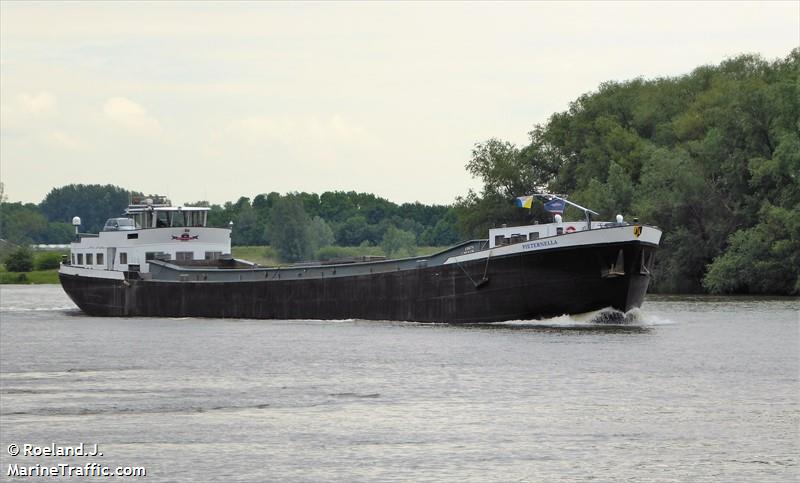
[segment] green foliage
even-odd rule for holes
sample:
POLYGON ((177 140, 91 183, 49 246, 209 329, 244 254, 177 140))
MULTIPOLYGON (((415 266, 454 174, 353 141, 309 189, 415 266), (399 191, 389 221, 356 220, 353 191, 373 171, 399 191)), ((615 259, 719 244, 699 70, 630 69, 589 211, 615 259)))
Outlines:
POLYGON ((33 242, 38 242, 43 238, 47 231, 47 220, 38 210, 35 204, 9 203, 3 203, 0 206, 0 238, 19 244, 29 244, 33 242))
POLYGON ((80 216, 82 221, 81 232, 95 233, 101 230, 106 220, 111 217, 119 216, 129 203, 130 197, 141 193, 129 191, 113 185, 94 185, 72 184, 59 188, 55 188, 49 192, 39 207, 43 215, 50 221, 70 223, 74 216, 80 216))
POLYGON ((34 265, 36 270, 45 270, 58 269, 60 265, 62 256, 62 252, 39 252, 35 254, 34 259, 34 265))
POLYGON ((34 265, 33 260, 33 256, 31 250, 23 246, 13 251, 7 255, 4 261, 4 265, 9 272, 28 272, 32 270, 34 265))
POLYGON ((452 245, 460 241, 461 237, 457 229, 457 218, 455 210, 448 210, 435 224, 432 228, 427 228, 420 236, 419 240, 421 245, 438 246, 452 245))
POLYGON ((257 245, 263 242, 264 227, 260 225, 256 211, 250 205, 249 199, 242 197, 236 204, 237 215, 234 222, 232 234, 232 243, 236 245, 257 245))
POLYGON ((504 224, 513 225, 552 221, 552 216, 538 204, 530 210, 520 210, 514 204, 514 199, 544 189, 553 182, 560 166, 560 153, 544 140, 546 131, 538 127, 529 133, 530 143, 521 149, 510 143, 492 138, 484 143, 478 143, 473 150, 471 159, 467 164, 467 169, 472 175, 481 179, 484 185, 480 194, 470 191, 466 197, 459 197, 455 203, 456 225, 461 234, 470 238, 484 238, 490 228, 504 224))
POLYGON ((333 231, 327 222, 319 216, 315 216, 310 222, 309 227, 312 251, 315 252, 322 247, 332 245, 335 241, 335 239, 333 231))
POLYGON ((744 230, 740 230, 731 235, 728 249, 714 260, 702 282, 711 293, 741 293, 762 294, 783 293, 787 294, 800 293, 800 204, 790 210, 766 204, 761 211, 761 221, 754 227, 744 230))
POLYGON ((345 246, 355 246, 368 239, 369 237, 368 224, 366 218, 361 215, 356 215, 349 218, 343 223, 339 225, 336 234, 336 240, 337 244, 345 246))
POLYGON ((44 235, 37 240, 41 243, 50 244, 66 244, 71 242, 74 238, 75 229, 71 223, 63 222, 48 222, 44 235))
MULTIPOLYGON (((416 238, 432 244, 444 244, 453 243, 461 238, 456 228, 456 219, 453 207, 440 205, 427 205, 416 202, 399 205, 369 193, 347 192, 336 191, 321 194, 298 192, 282 195, 275 192, 256 195, 252 201, 247 197, 219 205, 203 200, 185 203, 186 206, 209 206, 208 225, 214 227, 227 227, 233 222, 232 246, 254 246, 272 243, 272 236, 280 226, 271 222, 274 205, 287 198, 297 200, 310 220, 311 254, 319 248, 332 243, 357 247, 366 241, 373 246, 379 244, 390 225, 413 233, 416 238)), ((70 223, 72 216, 80 216, 82 220, 81 232, 97 232, 108 217, 119 215, 128 203, 129 197, 136 193, 115 186, 85 185, 68 185, 51 191, 40 205, 0 202, 0 238, 16 243, 68 243, 74 238, 74 229, 70 223)))
POLYGON ((412 232, 407 231, 390 226, 386 231, 380 245, 387 257, 412 257, 416 255, 416 239, 412 232))
POLYGON ((309 259, 314 251, 311 229, 311 221, 304 209, 302 201, 295 197, 286 197, 277 201, 271 208, 269 230, 271 234, 272 245, 276 248, 281 258, 286 261, 293 262, 309 259))
POLYGON ((593 177, 585 188, 575 193, 572 198, 581 205, 590 207, 599 213, 601 219, 613 219, 617 213, 630 213, 634 192, 634 185, 628 172, 620 165, 612 161, 609 167, 608 174, 605 182, 601 182, 593 177))

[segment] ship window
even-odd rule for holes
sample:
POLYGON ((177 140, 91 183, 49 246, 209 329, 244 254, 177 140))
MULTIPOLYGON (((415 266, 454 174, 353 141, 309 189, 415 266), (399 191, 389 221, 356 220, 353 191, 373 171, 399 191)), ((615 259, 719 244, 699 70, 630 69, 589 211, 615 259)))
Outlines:
POLYGON ((176 260, 179 261, 192 261, 193 259, 193 252, 176 252, 176 260))
POLYGON ((504 243, 504 236, 502 235, 496 235, 495 238, 495 245, 498 246, 503 245, 504 243))
POLYGON ((221 258, 222 252, 217 251, 214 251, 210 252, 205 252, 205 260, 216 260, 220 258, 221 258))
POLYGON ((71 257, 72 263, 73 265, 76 264, 76 258, 75 254, 72 254, 71 257))
POLYGON ((148 261, 155 259, 166 260, 170 260, 170 256, 168 253, 162 252, 146 252, 145 255, 145 260, 148 261))
POLYGON ((164 211, 159 211, 155 213, 156 215, 156 228, 168 227, 169 225, 168 212, 164 211))
POLYGON ((200 211, 185 211, 186 217, 186 226, 199 227, 204 226, 203 221, 204 212, 200 211))
POLYGON ((104 254, 102 253, 97 253, 96 257, 96 261, 98 265, 102 265, 104 262, 104 254))
POLYGON ((132 215, 136 228, 138 229, 142 227, 142 213, 135 213, 132 215))
POLYGON ((205 212, 203 211, 195 211, 197 212, 193 212, 193 221, 192 226, 199 227, 205 226, 204 220, 205 216, 205 212))
POLYGON ((86 264, 89 265, 93 265, 93 254, 89 253, 87 253, 86 256, 86 264))
POLYGON ((80 253, 78 254, 77 255, 77 264, 79 265, 83 265, 83 255, 84 254, 80 253))
POLYGON ((134 233, 132 234, 127 234, 127 239, 138 239, 138 233, 134 233))
POLYGON ((529 235, 529 240, 535 240, 539 238, 539 232, 531 232, 529 235))
POLYGON ((121 252, 119 256, 120 262, 120 264, 126 264, 128 263, 127 258, 127 253, 125 252, 121 252))
POLYGON ((170 226, 175 227, 181 227, 186 226, 184 217, 184 213, 180 211, 171 211, 170 214, 170 226))
POLYGON ((522 234, 513 234, 511 237, 510 244, 514 244, 522 242, 527 241, 527 239, 526 235, 522 234))

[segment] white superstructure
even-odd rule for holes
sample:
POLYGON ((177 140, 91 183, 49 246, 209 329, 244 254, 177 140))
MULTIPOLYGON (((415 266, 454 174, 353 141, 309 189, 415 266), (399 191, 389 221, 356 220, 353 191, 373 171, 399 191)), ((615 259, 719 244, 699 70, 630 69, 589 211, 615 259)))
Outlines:
POLYGON ((149 273, 149 262, 154 259, 187 262, 198 260, 215 260, 231 253, 231 229, 207 227, 208 207, 172 207, 167 199, 155 197, 142 200, 134 199, 122 217, 108 219, 100 234, 76 234, 76 241, 71 243, 68 263, 62 265, 62 271, 70 273, 84 273, 94 276, 104 276, 97 272, 87 273, 85 270, 113 272, 135 271, 149 273))

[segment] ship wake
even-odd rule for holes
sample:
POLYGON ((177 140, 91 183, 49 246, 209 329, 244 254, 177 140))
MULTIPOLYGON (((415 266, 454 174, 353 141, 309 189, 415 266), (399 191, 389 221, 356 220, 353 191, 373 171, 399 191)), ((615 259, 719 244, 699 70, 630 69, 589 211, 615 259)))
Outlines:
POLYGON ((650 314, 639 308, 635 308, 627 312, 623 312, 609 307, 604 309, 578 314, 567 314, 543 319, 517 320, 498 322, 491 325, 521 328, 527 327, 536 328, 574 328, 578 329, 587 328, 623 327, 640 328, 647 328, 662 325, 671 325, 672 321, 650 314))

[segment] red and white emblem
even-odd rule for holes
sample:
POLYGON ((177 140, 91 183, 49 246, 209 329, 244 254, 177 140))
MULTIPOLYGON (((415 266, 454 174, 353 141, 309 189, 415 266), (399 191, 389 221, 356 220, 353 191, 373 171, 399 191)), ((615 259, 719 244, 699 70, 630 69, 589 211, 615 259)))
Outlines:
POLYGON ((172 239, 182 241, 182 242, 194 240, 198 239, 199 235, 195 235, 193 236, 189 234, 188 231, 183 233, 179 236, 172 235, 172 239))

